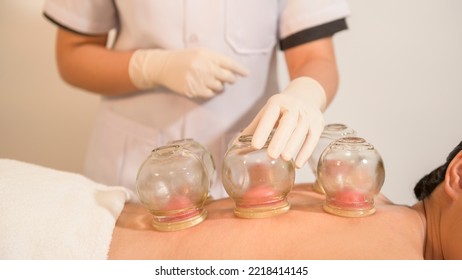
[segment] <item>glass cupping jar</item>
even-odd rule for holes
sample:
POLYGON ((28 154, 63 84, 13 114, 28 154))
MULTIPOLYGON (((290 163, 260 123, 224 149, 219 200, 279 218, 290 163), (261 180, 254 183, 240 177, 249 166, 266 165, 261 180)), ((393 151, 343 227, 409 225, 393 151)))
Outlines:
POLYGON ((235 204, 234 212, 237 217, 246 218, 265 218, 281 214, 286 212, 290 209, 290 205, 287 199, 287 195, 293 187, 295 179, 295 170, 293 161, 286 161, 279 157, 275 159, 270 158, 267 153, 267 149, 271 136, 262 149, 254 149, 251 145, 252 135, 241 135, 229 148, 224 157, 222 172, 222 178, 225 189, 229 196, 234 200, 235 204))
POLYGON ((210 181, 206 168, 200 157, 194 152, 186 148, 179 145, 166 145, 153 150, 147 158, 142 164, 137 174, 136 187, 140 201, 150 212, 153 216, 152 226, 159 231, 174 231, 184 229, 198 224, 206 218, 207 212, 203 206, 208 196, 208 192, 210 181))
POLYGON ((334 141, 322 152, 317 169, 317 177, 321 184, 326 195, 325 203, 323 207, 326 212, 340 216, 351 217, 356 217, 367 216, 375 213, 376 209, 374 203, 375 196, 379 193, 384 181, 385 175, 384 166, 382 158, 376 149, 364 139, 359 137, 345 137, 334 141))
POLYGON ((178 145, 195 153, 202 161, 206 169, 207 173, 210 182, 209 189, 213 187, 217 178, 217 174, 216 167, 213 157, 207 148, 206 149, 203 145, 191 138, 185 138, 187 139, 174 140, 166 144, 171 145, 178 145))
MULTIPOLYGON (((356 131, 344 124, 338 123, 332 123, 325 126, 318 142, 313 152, 308 161, 311 170, 316 177, 317 175, 317 170, 319 159, 322 153, 329 144, 338 139, 344 137, 353 136, 357 136, 356 131)), ((323 194, 325 193, 317 177, 313 185, 313 190, 319 193, 323 194)))

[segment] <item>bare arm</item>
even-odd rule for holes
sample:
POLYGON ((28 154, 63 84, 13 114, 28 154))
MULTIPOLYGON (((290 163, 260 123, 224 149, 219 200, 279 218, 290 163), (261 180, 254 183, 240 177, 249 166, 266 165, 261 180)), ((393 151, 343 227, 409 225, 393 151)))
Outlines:
POLYGON ((336 93, 338 85, 338 75, 332 37, 328 37, 285 50, 285 57, 291 81, 297 77, 308 76, 318 81, 324 88, 326 95, 326 106, 332 101, 336 93))
POLYGON ((56 53, 59 72, 64 81, 72 85, 89 91, 104 95, 120 95, 136 91, 135 86, 131 83, 128 73, 128 65, 132 52, 124 52, 114 51, 106 48, 107 35, 93 36, 87 36, 74 33, 59 28, 57 32, 56 53))

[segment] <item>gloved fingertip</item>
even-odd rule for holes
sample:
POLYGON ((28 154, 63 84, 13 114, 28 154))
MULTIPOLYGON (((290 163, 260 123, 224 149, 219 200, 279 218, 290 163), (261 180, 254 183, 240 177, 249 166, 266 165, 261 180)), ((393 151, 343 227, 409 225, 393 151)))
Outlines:
POLYGON ((281 153, 281 158, 286 161, 290 161, 292 158, 293 154, 289 152, 285 152, 281 153))
POLYGON ((272 159, 277 159, 280 155, 281 154, 272 153, 268 152, 268 156, 272 159))
POLYGON ((264 145, 264 143, 261 143, 256 140, 253 140, 252 143, 252 147, 256 149, 261 149, 264 145))
POLYGON ((229 84, 234 84, 236 82, 236 78, 235 75, 231 75, 226 82, 229 84))
POLYGON ((216 92, 211 89, 207 89, 205 92, 205 96, 209 98, 214 96, 219 92, 216 92))
POLYGON ((244 68, 242 70, 241 76, 246 77, 250 75, 250 71, 248 69, 244 68))
POLYGON ((246 67, 245 65, 237 61, 230 59, 226 57, 222 57, 220 60, 220 65, 225 68, 241 76, 247 76, 251 73, 250 72, 246 67))
POLYGON ((281 153, 277 147, 275 148, 270 146, 267 150, 267 153, 270 158, 275 159, 281 156, 281 153))
POLYGON ((305 164, 307 160, 305 160, 297 158, 295 162, 295 166, 297 169, 301 169, 305 164))
POLYGON ((260 149, 265 145, 266 141, 266 140, 261 137, 257 134, 254 134, 252 137, 252 147, 257 148, 255 149, 260 149))
POLYGON ((243 77, 246 77, 250 75, 250 71, 244 66, 241 63, 240 65, 236 65, 236 67, 234 67, 233 72, 243 77))

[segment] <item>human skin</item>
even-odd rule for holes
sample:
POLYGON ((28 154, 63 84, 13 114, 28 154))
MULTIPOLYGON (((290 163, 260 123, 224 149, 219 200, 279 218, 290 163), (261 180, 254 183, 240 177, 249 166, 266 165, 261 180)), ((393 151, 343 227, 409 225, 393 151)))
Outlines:
MULTIPOLYGON (((61 76, 65 81, 72 85, 98 94, 110 96, 130 94, 139 90, 132 84, 127 70, 133 51, 116 51, 106 48, 108 34, 96 36, 86 36, 71 32, 58 27, 56 38, 56 51, 58 68, 61 76)), ((285 58, 291 80, 303 76, 312 77, 322 85, 326 93, 326 104, 330 103, 335 96, 338 84, 338 75, 332 37, 327 37, 292 48, 285 51, 285 58)))
POLYGON ((462 260, 462 238, 461 240, 462 231, 462 150, 454 158, 449 165, 445 174, 444 181, 439 184, 428 197, 414 205, 413 208, 423 215, 424 215, 426 223, 426 232, 425 259, 445 259, 462 260))
POLYGON ((324 196, 314 192, 310 184, 296 186, 288 195, 288 199, 291 204, 291 210, 286 213, 269 218, 253 219, 238 218, 233 214, 234 203, 230 198, 207 202, 205 206, 208 212, 207 219, 194 227, 172 232, 158 232, 151 227, 152 215, 140 205, 127 204, 117 222, 109 253, 109 259, 282 259, 423 259, 425 235, 425 223, 421 213, 407 206, 395 205, 381 195, 376 198, 377 212, 371 216, 356 218, 339 217, 322 211, 324 196))

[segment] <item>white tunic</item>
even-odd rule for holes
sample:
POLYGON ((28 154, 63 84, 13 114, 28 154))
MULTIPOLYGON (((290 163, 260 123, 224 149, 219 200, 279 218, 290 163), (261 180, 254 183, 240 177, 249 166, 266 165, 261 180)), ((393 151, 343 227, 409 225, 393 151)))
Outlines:
MULTIPOLYGON (((200 0, 196 1, 180 0, 46 0, 44 8, 44 15, 62 27, 87 35, 105 34, 116 29, 117 35, 111 48, 115 50, 134 50, 140 48, 178 49, 203 47, 230 57, 246 66, 251 71, 247 78, 239 77, 234 85, 225 85, 225 91, 211 99, 190 99, 172 92, 164 87, 119 97, 103 97, 100 110, 89 146, 85 170, 85 175, 94 180, 109 185, 122 185, 134 189, 138 169, 151 150, 173 140, 192 138, 207 147, 214 157, 219 175, 221 171, 222 159, 226 151, 229 140, 239 131, 247 126, 267 100, 269 96, 278 92, 276 64, 276 53, 279 45, 285 49, 327 36, 346 28, 344 18, 350 13, 345 0, 200 0)), ((216 198, 227 196, 219 179, 211 194, 216 198)))

